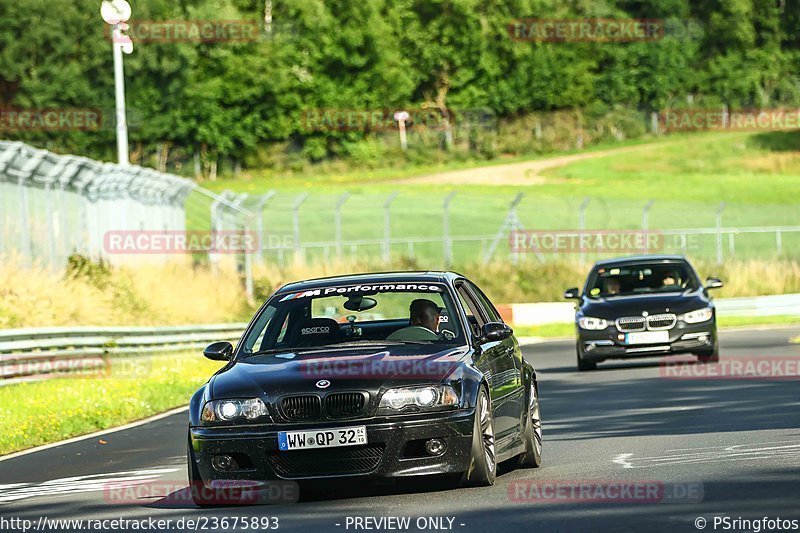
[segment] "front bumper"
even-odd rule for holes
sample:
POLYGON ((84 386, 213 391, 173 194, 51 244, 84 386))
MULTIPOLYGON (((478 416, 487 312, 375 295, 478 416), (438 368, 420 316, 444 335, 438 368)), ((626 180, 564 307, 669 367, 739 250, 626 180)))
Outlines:
POLYGON ((612 324, 604 330, 594 331, 577 328, 577 340, 583 361, 600 362, 607 359, 623 359, 692 353, 708 351, 712 350, 716 342, 717 333, 715 319, 696 324, 688 324, 680 320, 668 331, 668 341, 650 344, 627 344, 624 338, 625 334, 621 332, 612 324))
POLYGON ((447 412, 364 420, 322 421, 297 424, 226 427, 190 427, 189 436, 199 473, 206 483, 213 480, 233 480, 264 481, 280 479, 308 479, 350 477, 394 478, 435 474, 459 473, 467 470, 471 451, 474 408, 447 412), (278 451, 277 431, 319 430, 364 425, 367 429, 367 445, 308 450, 278 451), (431 456, 425 452, 424 441, 435 438, 445 440, 446 448, 442 455, 431 456), (220 472, 212 463, 213 457, 224 454, 233 458, 237 468, 220 472))

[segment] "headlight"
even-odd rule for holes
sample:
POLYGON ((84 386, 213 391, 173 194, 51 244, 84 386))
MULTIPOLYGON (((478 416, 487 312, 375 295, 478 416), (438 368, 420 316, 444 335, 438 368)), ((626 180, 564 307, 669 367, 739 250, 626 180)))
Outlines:
POLYGON ((436 409, 457 406, 459 402, 458 394, 451 386, 443 385, 439 386, 430 386, 388 389, 384 394, 379 405, 379 411, 389 414, 408 408, 425 409, 436 409))
POLYGON ((608 324, 606 319, 591 317, 581 317, 578 322, 579 328, 587 330, 601 330, 606 328, 608 324))
POLYGON ((243 419, 251 421, 268 415, 267 407, 261 399, 255 398, 250 399, 237 399, 209 401, 204 405, 201 418, 201 422, 229 422, 238 419, 243 419))
POLYGON ((691 324, 703 322, 710 320, 713 316, 713 312, 711 307, 705 308, 689 312, 684 314, 682 318, 684 322, 691 324))

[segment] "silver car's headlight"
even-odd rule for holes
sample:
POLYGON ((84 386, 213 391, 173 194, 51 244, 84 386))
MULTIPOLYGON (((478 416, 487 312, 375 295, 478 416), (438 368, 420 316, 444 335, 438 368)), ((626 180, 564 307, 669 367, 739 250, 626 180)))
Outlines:
POLYGON ((682 320, 687 323, 691 324, 704 322, 710 320, 713 316, 713 312, 712 308, 708 307, 686 313, 682 316, 682 320))
POLYGON ((590 330, 600 330, 605 329, 608 325, 607 319, 592 317, 582 317, 578 320, 578 324, 581 329, 590 330))
POLYGON ((251 399, 230 399, 209 401, 204 405, 201 417, 202 423, 223 422, 230 422, 238 419, 242 419, 248 421, 254 421, 269 414, 266 406, 262 400, 258 398, 251 399))
POLYGON ((459 397, 455 390, 448 385, 409 387, 388 389, 382 396, 379 406, 379 413, 389 414, 401 411, 407 408, 430 410, 453 407, 459 405, 459 397))

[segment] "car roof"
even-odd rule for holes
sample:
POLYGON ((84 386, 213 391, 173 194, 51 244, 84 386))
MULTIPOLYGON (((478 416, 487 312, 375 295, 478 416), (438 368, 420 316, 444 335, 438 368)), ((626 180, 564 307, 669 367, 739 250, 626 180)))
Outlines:
POLYGON ((364 273, 317 278, 289 283, 277 290, 276 294, 327 287, 337 285, 366 284, 379 284, 391 282, 397 283, 434 282, 442 283, 451 282, 464 276, 454 272, 444 271, 397 271, 395 272, 384 272, 364 273))
POLYGON ((602 260, 595 263, 595 267, 604 266, 609 266, 640 263, 643 262, 663 262, 667 263, 672 262, 688 262, 685 256, 681 255, 637 255, 633 256, 620 257, 606 260, 602 260))

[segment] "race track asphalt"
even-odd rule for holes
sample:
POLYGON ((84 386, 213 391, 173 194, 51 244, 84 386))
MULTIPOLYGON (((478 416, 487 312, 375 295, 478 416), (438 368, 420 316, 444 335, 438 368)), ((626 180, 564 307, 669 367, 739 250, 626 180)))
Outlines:
MULTIPOLYGON (((709 531, 755 530, 755 526, 724 529, 718 518, 739 519, 800 519, 800 381, 773 376, 754 379, 710 376, 715 370, 686 367, 672 372, 655 358, 606 363, 593 372, 576 372, 573 342, 559 341, 526 346, 523 352, 539 373, 542 416, 544 423, 544 465, 537 469, 503 468, 492 488, 453 489, 435 481, 383 486, 365 485, 357 480, 307 493, 301 488, 300 500, 292 504, 197 508, 188 499, 185 459, 187 413, 183 412, 135 427, 0 461, 0 531, 73 531, 78 527, 52 522, 61 519, 171 520, 162 530, 263 531, 269 517, 277 517, 280 531, 477 531, 698 531, 699 524, 709 531), (113 490, 139 483, 148 488, 144 495, 113 490), (408 525, 383 521, 389 517, 409 517, 408 525), (643 497, 632 492, 636 489, 656 491, 643 497)), ((722 357, 724 361, 770 361, 773 374, 799 366, 800 346, 788 343, 790 338, 800 335, 800 327, 726 331, 721 333, 722 357)), ((82 523, 83 528, 99 525, 102 531, 134 530, 132 524, 82 523)))

